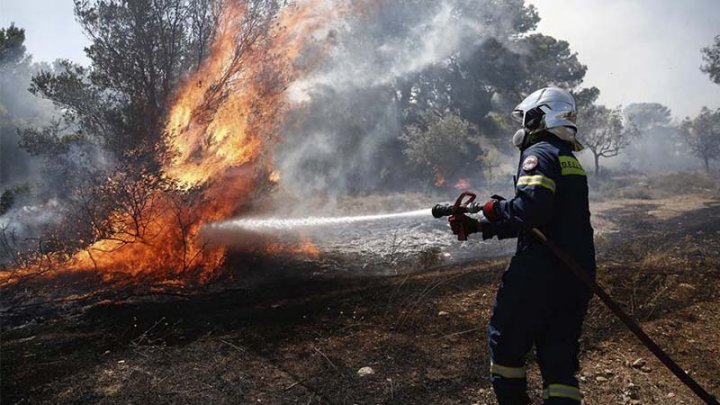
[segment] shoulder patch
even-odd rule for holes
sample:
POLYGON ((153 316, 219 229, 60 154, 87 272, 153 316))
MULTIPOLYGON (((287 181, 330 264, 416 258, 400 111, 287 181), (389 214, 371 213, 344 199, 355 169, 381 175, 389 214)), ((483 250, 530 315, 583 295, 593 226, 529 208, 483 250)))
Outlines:
POLYGON ((561 175, 565 176, 570 175, 576 175, 585 176, 586 174, 584 170, 577 159, 573 157, 569 156, 559 156, 559 160, 561 168, 561 175))
POLYGON ((528 171, 532 170, 537 167, 538 163, 538 159, 535 155, 531 155, 526 158, 525 159, 522 164, 522 168, 524 171, 528 171))

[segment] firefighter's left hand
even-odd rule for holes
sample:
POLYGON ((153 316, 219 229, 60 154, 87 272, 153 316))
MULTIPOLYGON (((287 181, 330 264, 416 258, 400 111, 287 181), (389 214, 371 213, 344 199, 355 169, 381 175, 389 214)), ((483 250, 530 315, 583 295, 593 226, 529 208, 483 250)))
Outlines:
POLYGON ((474 219, 463 214, 451 215, 448 220, 453 234, 457 235, 459 240, 465 240, 467 235, 474 233, 480 232, 481 230, 480 222, 474 219))

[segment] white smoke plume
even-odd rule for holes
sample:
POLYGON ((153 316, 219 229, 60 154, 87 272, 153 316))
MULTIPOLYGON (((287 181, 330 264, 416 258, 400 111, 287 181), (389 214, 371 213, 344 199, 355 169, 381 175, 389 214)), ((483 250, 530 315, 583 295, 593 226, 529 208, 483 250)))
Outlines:
POLYGON ((441 67, 452 58, 462 58, 473 53, 491 37, 512 49, 512 23, 507 10, 514 5, 486 1, 446 0, 442 1, 380 1, 363 13, 350 14, 336 23, 329 36, 333 45, 317 71, 292 83, 288 90, 288 98, 297 108, 286 127, 286 142, 282 145, 277 161, 285 188, 300 194, 327 194, 371 192, 381 185, 396 184, 402 189, 409 163, 395 160, 399 154, 385 153, 387 148, 401 148, 399 135, 403 129, 402 101, 396 90, 398 85, 433 67, 441 67))

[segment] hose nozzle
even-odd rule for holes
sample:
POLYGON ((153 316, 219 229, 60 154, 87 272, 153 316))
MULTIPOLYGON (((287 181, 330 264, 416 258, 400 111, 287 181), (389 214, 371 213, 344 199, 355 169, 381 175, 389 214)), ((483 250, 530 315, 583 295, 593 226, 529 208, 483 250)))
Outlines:
POLYGON ((438 218, 460 214, 469 213, 478 213, 483 207, 474 201, 477 195, 466 191, 458 197, 454 204, 436 204, 431 210, 433 217, 438 218))
POLYGON ((453 215, 455 212, 453 205, 449 204, 437 204, 430 210, 434 218, 440 218, 453 215))

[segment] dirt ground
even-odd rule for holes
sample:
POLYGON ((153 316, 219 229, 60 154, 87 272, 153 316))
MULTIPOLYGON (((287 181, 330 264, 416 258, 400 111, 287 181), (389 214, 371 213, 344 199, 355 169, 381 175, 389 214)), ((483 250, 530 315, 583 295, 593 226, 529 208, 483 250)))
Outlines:
MULTIPOLYGON (((121 300, 107 300, 86 305, 56 304, 53 310, 17 306, 4 311, 0 353, 1 403, 211 404, 495 404, 488 376, 485 330, 494 297, 507 258, 494 258, 461 265, 438 265, 424 271, 386 276, 332 278, 315 270, 310 262, 292 264, 268 259, 254 263, 256 272, 252 282, 202 294, 140 294, 121 300), (357 370, 369 366, 375 373, 360 377, 357 370)), ((720 396, 720 196, 716 191, 679 197, 611 200, 594 204, 600 281, 653 338, 708 390, 720 396)), ((586 404, 700 404, 597 300, 593 300, 582 339, 581 378, 586 404)), ((534 360, 530 359, 531 386, 536 403, 541 384, 534 360)), ((417 267, 424 267, 428 258, 421 255, 417 267)))

